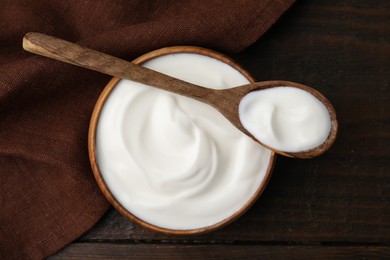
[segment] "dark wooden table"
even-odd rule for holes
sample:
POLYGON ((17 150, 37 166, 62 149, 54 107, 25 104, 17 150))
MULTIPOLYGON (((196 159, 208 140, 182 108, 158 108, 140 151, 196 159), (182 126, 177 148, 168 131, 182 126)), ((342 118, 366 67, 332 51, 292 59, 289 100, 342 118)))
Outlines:
POLYGON ((283 79, 299 82, 316 88, 325 94, 333 103, 337 111, 340 124, 339 137, 331 150, 319 158, 308 160, 300 160, 278 157, 274 173, 266 190, 254 206, 241 218, 227 227, 209 234, 185 237, 158 234, 140 228, 111 209, 93 229, 55 255, 50 259, 114 259, 123 258, 146 259, 156 258, 173 259, 200 259, 289 258, 302 259, 321 258, 328 259, 348 257, 356 258, 390 258, 390 101, 389 97, 390 55, 389 30, 390 22, 390 0, 346 1, 301 1, 297 2, 276 25, 252 46, 242 53, 229 55, 240 63, 259 80, 283 79))

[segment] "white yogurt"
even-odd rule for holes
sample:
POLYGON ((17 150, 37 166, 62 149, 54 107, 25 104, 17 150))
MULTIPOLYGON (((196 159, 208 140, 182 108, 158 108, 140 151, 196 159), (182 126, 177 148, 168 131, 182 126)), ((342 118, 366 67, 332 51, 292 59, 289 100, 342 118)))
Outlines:
MULTIPOLYGON (((111 192, 121 205, 134 215, 151 224, 170 229, 185 230, 206 227, 221 222, 244 207, 255 194, 261 183, 265 181, 265 175, 270 164, 272 152, 258 144, 240 132, 218 112, 210 106, 191 99, 127 80, 121 80, 109 96, 101 112, 96 132, 96 152, 97 162, 103 178, 111 192)), ((248 83, 246 78, 230 66, 215 59, 197 54, 174 54, 159 57, 143 64, 147 67, 179 78, 195 84, 221 89, 248 83)))
POLYGON ((252 92, 246 95, 241 101, 239 107, 239 114, 242 125, 257 139, 262 143, 271 148, 287 152, 296 152, 309 150, 322 144, 327 138, 331 129, 331 121, 329 113, 323 103, 307 91, 293 87, 281 86, 252 92))

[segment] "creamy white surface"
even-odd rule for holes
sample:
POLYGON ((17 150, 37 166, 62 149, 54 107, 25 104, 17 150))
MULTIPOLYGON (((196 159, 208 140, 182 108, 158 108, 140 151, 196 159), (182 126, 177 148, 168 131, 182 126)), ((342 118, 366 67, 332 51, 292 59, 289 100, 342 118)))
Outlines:
MULTIPOLYGON (((210 106, 188 98, 126 80, 121 80, 110 95, 102 110, 97 128, 96 143, 97 161, 102 175, 108 187, 117 200, 130 212, 139 218, 157 226, 173 229, 193 229, 209 226, 224 220, 242 208, 253 196, 264 178, 270 162, 271 152, 253 141, 235 128, 218 112, 210 106)), ((194 54, 174 54, 160 57, 146 63, 145 66, 193 83, 219 89, 240 85, 248 82, 242 75, 226 64, 208 57, 194 54)))
POLYGON ((281 151, 290 152, 294 152, 305 151, 319 146, 326 140, 330 132, 331 126, 331 122, 329 112, 321 101, 308 92, 297 88, 285 86, 281 86, 252 92, 246 95, 241 101, 239 107, 240 120, 243 125, 254 137, 267 146, 281 151))

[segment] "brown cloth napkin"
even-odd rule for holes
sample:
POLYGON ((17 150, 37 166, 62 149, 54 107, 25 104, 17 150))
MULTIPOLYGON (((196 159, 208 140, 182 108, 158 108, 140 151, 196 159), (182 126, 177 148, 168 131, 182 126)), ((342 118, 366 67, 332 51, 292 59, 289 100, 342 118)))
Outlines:
POLYGON ((156 1, 134 0, 71 1, 51 0, 3 0, 0 9, 0 207, 0 259, 40 259, 52 254, 93 226, 109 206, 95 183, 90 167, 87 148, 87 136, 90 117, 94 104, 110 77, 24 52, 21 44, 24 34, 30 31, 41 32, 81 44, 126 59, 131 59, 150 50, 173 45, 196 45, 223 51, 240 51, 254 42, 265 32, 295 0, 234 0, 230 1, 216 0, 190 0, 186 1, 166 0, 156 1))

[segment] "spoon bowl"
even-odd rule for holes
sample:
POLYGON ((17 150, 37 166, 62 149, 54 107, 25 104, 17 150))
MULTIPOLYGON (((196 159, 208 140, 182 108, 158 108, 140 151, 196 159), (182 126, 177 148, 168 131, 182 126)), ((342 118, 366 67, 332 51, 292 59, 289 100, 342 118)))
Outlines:
POLYGON ((336 117, 336 113, 332 105, 327 98, 314 89, 304 85, 292 82, 284 81, 270 81, 258 82, 223 90, 216 90, 203 87, 180 80, 152 70, 145 68, 124 60, 59 39, 39 33, 27 33, 23 39, 23 48, 28 51, 34 53, 82 67, 97 71, 114 76, 135 81, 192 98, 211 105, 224 115, 234 126, 257 142, 279 154, 286 156, 297 158, 311 158, 320 155, 330 148, 335 140, 338 129, 338 123, 336 117), (319 146, 305 151, 291 152, 281 151, 266 145, 256 138, 244 128, 240 120, 238 110, 240 102, 244 96, 253 91, 263 90, 282 86, 288 86, 298 88, 308 92, 318 99, 326 108, 329 113, 331 123, 330 132, 326 140, 319 146))
POLYGON ((197 99, 201 101, 210 104, 218 110, 234 125, 241 131, 257 142, 279 154, 284 156, 303 159, 316 157, 322 154, 330 148, 336 139, 338 131, 338 123, 334 107, 328 99, 318 91, 305 85, 289 81, 276 80, 274 81, 269 81, 257 82, 229 89, 221 90, 213 90, 213 93, 206 96, 207 100, 197 99), (308 92, 321 102, 327 110, 329 114, 331 125, 329 134, 326 140, 321 145, 311 149, 297 152, 290 152, 278 150, 265 144, 251 134, 243 125, 239 116, 239 106, 242 99, 249 93, 255 91, 268 89, 281 86, 287 86, 297 88, 308 92))

